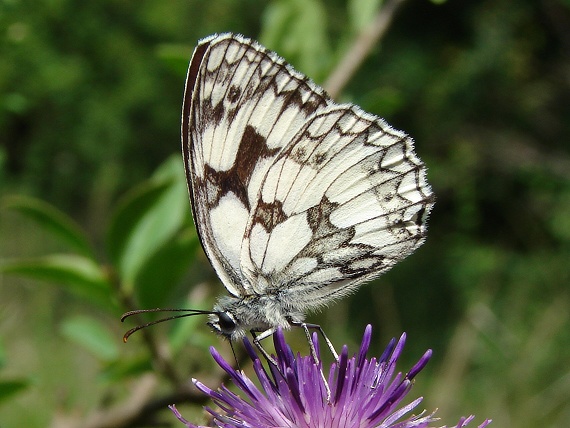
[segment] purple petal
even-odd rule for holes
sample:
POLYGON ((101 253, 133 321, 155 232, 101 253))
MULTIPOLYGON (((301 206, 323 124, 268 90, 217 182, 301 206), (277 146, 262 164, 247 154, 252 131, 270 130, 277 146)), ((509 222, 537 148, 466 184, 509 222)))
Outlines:
POLYGON ((244 337, 243 342, 245 348, 248 355, 252 361, 258 360, 259 358, 254 347, 247 337, 244 337))
POLYGON ((431 349, 428 349, 421 358, 410 370, 406 376, 410 380, 414 378, 426 365, 430 359, 433 353, 431 349))
POLYGON ((369 323, 365 329, 365 331, 362 340, 357 361, 358 361, 357 366, 360 368, 364 362, 367 353, 371 342, 372 331, 372 327, 369 323))
POLYGON ((345 379, 348 363, 348 349, 346 345, 344 345, 341 352, 340 357, 339 355, 338 372, 337 379, 333 404, 339 401, 344 388, 345 379))
POLYGON ((389 356, 393 351, 396 342, 395 338, 392 338, 387 346, 378 360, 379 364, 380 363, 386 362, 389 356))
POLYGON ((312 341, 312 345, 315 351, 317 359, 318 359, 317 363, 320 364, 321 364, 321 356, 320 349, 317 332, 314 332, 312 336, 311 337, 312 341))

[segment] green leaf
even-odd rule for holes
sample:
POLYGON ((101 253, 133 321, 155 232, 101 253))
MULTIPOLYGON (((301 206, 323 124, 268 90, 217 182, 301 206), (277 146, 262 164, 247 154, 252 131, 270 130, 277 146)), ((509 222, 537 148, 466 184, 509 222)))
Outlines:
POLYGON ((99 321, 93 318, 85 316, 78 316, 64 320, 61 328, 61 332, 65 337, 86 349, 98 358, 104 361, 112 361, 117 359, 119 355, 119 351, 118 346, 119 340, 109 332, 109 330, 99 321))
POLYGON ((0 403, 8 399, 19 392, 26 388, 29 384, 29 382, 25 380, 5 380, 0 382, 0 403))
POLYGON ((108 234, 108 244, 109 252, 121 275, 122 282, 128 287, 132 287, 148 260, 168 242, 172 240, 187 222, 190 209, 184 175, 180 157, 176 156, 165 163, 156 173, 152 179, 140 186, 134 191, 127 195, 115 213, 108 234))
POLYGON ((157 183, 146 181, 132 190, 120 201, 119 205, 113 215, 107 235, 107 250, 112 261, 115 265, 120 266, 124 257, 130 238, 137 226, 142 220, 147 213, 168 188, 169 183, 157 183))
POLYGON ((195 256, 199 245, 199 241, 197 235, 193 226, 186 228, 185 232, 173 240, 169 241, 150 257, 147 259, 146 263, 142 266, 136 279, 136 288, 137 302, 143 307, 147 307, 164 306, 167 302, 172 293, 173 289, 178 285, 183 275, 187 272, 191 262, 195 256))
POLYGON ((17 211, 34 221, 40 226, 68 245, 74 250, 85 256, 93 257, 94 253, 86 235, 74 220, 53 206, 45 202, 38 199, 25 196, 15 195, 2 198, 1 207, 4 209, 9 209, 17 211))
POLYGON ((31 278, 53 283, 93 303, 101 305, 106 308, 115 306, 112 299, 112 289, 101 267, 90 259, 79 255, 59 254, 27 259, 7 260, 0 262, 0 272, 25 276, 31 278))

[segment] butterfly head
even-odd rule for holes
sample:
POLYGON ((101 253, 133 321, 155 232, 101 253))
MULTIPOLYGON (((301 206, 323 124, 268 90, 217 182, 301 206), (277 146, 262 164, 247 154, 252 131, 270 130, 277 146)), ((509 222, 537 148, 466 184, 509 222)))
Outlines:
POLYGON ((209 320, 207 323, 215 333, 220 335, 232 341, 242 337, 245 335, 245 331, 240 325, 239 321, 235 317, 232 312, 226 310, 224 311, 215 311, 209 315, 209 320))
POLYGON ((243 299, 232 296, 222 296, 218 300, 208 318, 209 318, 207 323, 215 333, 231 341, 234 341, 243 338, 246 334, 247 330, 251 329, 250 320, 247 313, 252 313, 251 308, 247 306, 243 299))

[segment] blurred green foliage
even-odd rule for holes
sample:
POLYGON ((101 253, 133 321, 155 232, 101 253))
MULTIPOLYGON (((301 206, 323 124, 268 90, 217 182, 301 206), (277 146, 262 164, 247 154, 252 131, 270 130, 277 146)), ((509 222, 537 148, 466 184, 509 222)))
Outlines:
MULTIPOLYGON (((196 317, 142 331, 123 346, 119 340, 128 327, 117 323, 121 313, 130 309, 166 306, 209 309, 216 295, 223 292, 199 246, 191 220, 179 146, 180 106, 186 66, 196 40, 213 32, 234 31, 258 39, 315 80, 323 83, 383 2, 376 0, 276 0, 237 0, 101 1, 97 2, 0 0, 0 339, 0 427, 91 426, 99 411, 126 409, 151 372, 156 382, 143 403, 170 403, 194 398, 184 387, 189 378, 213 377, 207 345, 229 350, 196 317)), ((570 2, 562 0, 417 1, 404 3, 386 35, 346 87, 339 101, 351 101, 413 135, 437 196, 427 243, 414 255, 373 284, 309 320, 320 322, 337 345, 348 343, 354 348, 366 323, 373 323, 378 352, 389 337, 408 331, 408 358, 411 363, 428 347, 434 348, 434 358, 416 385, 427 409, 438 407, 445 423, 470 412, 496 420, 493 426, 565 427, 570 413, 570 265, 570 2)), ((174 417, 149 406, 121 426, 147 426, 158 419, 173 422, 174 417)), ((303 350, 303 337, 291 336, 303 350)))

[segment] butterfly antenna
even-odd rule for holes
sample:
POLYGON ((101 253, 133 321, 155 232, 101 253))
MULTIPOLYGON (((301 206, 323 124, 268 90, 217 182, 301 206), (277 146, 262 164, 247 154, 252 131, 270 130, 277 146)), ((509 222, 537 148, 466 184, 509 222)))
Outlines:
POLYGON ((337 363, 339 362, 339 357, 332 343, 320 325, 302 322, 291 322, 292 326, 300 327, 304 330, 310 349, 312 355, 316 363, 320 360, 310 335, 309 329, 313 329, 319 332, 322 336, 329 350, 337 363))
POLYGON ((130 317, 136 315, 143 313, 158 312, 185 312, 185 313, 164 318, 139 325, 129 330, 124 334, 123 338, 123 342, 126 343, 129 337, 135 332, 144 328, 167 321, 175 319, 182 318, 190 316, 203 314, 207 315, 213 313, 210 311, 206 311, 190 309, 170 309, 154 308, 152 309, 146 309, 129 311, 125 313, 121 317, 121 322, 130 317))

